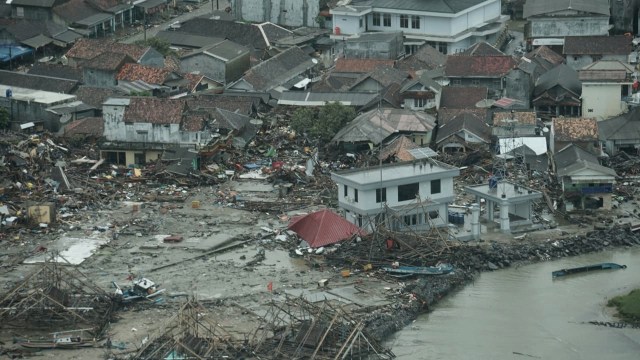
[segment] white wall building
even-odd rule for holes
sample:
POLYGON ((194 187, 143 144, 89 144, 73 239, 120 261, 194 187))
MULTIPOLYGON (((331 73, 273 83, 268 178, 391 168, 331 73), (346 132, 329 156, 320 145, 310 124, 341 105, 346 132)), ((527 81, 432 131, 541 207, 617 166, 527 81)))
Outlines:
POLYGON ((454 199, 453 178, 459 175, 459 169, 432 159, 423 159, 415 161, 389 164, 371 168, 349 170, 332 173, 332 178, 338 186, 339 207, 345 211, 345 219, 369 231, 374 230, 376 224, 384 224, 388 229, 399 230, 426 230, 434 226, 443 226, 448 224, 448 206, 454 199))
POLYGON ((621 114, 627 110, 626 98, 632 95, 632 90, 634 69, 633 65, 614 60, 601 60, 585 67, 578 71, 579 79, 582 83, 582 112, 583 116, 602 120, 621 114))
POLYGON ((410 47, 428 43, 447 55, 465 50, 474 43, 494 39, 501 30, 508 16, 501 14, 501 0, 477 0, 455 1, 431 0, 406 0, 400 1, 380 0, 356 1, 352 5, 340 6, 330 10, 333 17, 333 33, 332 38, 340 40, 369 31, 376 32, 393 32, 402 31, 405 36, 405 46, 410 47))

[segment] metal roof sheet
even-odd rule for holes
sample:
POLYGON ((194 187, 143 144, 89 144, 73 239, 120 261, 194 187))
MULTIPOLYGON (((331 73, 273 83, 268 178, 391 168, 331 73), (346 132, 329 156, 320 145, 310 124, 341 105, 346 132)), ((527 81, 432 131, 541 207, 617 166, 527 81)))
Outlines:
POLYGON ((315 248, 333 244, 350 237, 355 234, 364 236, 366 232, 328 209, 324 209, 317 212, 302 216, 293 218, 288 226, 289 230, 296 232, 300 237, 308 243, 310 247, 315 248))

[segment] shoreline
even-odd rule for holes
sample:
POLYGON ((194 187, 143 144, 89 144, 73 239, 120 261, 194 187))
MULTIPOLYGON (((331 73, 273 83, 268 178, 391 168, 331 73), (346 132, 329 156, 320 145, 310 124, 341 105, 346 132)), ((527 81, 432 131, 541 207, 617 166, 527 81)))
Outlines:
POLYGON ((451 257, 444 258, 443 261, 453 264, 457 271, 450 275, 429 277, 416 280, 406 287, 401 295, 390 305, 383 309, 377 310, 365 317, 365 321, 370 334, 379 341, 384 342, 393 334, 407 326, 420 315, 431 312, 433 306, 443 298, 471 283, 480 273, 545 261, 586 254, 610 249, 640 246, 640 235, 630 231, 629 227, 615 226, 607 230, 594 230, 582 235, 574 235, 563 238, 552 239, 542 242, 532 242, 512 244, 482 243, 455 247, 451 257), (463 265, 468 270, 461 270, 463 265))

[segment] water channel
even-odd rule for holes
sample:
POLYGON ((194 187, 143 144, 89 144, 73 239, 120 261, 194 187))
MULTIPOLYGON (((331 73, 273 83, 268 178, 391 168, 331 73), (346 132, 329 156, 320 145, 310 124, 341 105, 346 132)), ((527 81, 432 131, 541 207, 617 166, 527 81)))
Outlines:
POLYGON ((604 252, 534 264, 482 274, 475 282, 440 302, 432 312, 421 316, 387 342, 399 359, 451 360, 474 359, 500 360, 504 359, 617 360, 640 360, 640 329, 603 327, 584 323, 590 321, 612 321, 612 310, 605 306, 607 299, 615 295, 624 294, 635 288, 640 288, 640 248, 604 252), (551 276, 552 271, 564 268, 587 265, 602 262, 615 262, 629 266, 624 270, 611 270, 573 275, 553 280, 551 276))

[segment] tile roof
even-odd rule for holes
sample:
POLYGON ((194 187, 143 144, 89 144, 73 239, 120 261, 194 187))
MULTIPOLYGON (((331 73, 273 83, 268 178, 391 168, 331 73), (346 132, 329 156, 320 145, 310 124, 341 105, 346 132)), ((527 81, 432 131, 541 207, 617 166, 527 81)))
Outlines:
POLYGON ((267 22, 259 24, 252 24, 259 28, 263 33, 269 43, 273 43, 278 40, 286 38, 292 36, 293 32, 270 22, 267 22))
POLYGON ((442 88, 441 97, 440 108, 475 108, 479 101, 487 99, 488 93, 488 89, 485 87, 462 87, 446 86, 442 88))
POLYGON ((481 139, 486 143, 490 143, 491 128, 484 119, 478 116, 475 112, 469 111, 462 111, 454 117, 438 128, 437 135, 436 144, 440 143, 464 130, 469 132, 475 135, 481 139))
POLYGON ((292 218, 287 229, 294 231, 301 238, 308 243, 311 248, 316 248, 333 244, 349 238, 354 235, 366 235, 366 232, 328 209, 324 209, 307 215, 292 218))
POLYGON ((427 133, 433 130, 435 123, 435 117, 424 112, 401 109, 390 109, 373 109, 358 116, 341 129, 333 138, 331 142, 370 142, 374 144, 379 144, 390 136, 399 132, 420 133, 427 133))
POLYGON ((401 1, 393 0, 367 0, 363 1, 354 2, 350 5, 371 6, 377 8, 387 8, 395 10, 425 11, 432 12, 454 14, 470 8, 484 2, 484 0, 459 0, 455 1, 445 0, 405 0, 401 1))
POLYGON ((251 119, 249 116, 226 110, 218 108, 212 113, 213 120, 215 120, 214 125, 215 128, 219 128, 239 131, 245 128, 249 123, 251 119))
POLYGON ((206 18, 194 18, 183 23, 178 31, 201 36, 213 36, 220 38, 233 39, 234 42, 255 49, 266 49, 268 45, 259 28, 251 24, 208 19, 206 18))
POLYGON ((13 1, 9 3, 11 4, 19 6, 27 6, 42 7, 46 7, 50 8, 51 7, 55 4, 56 0, 13 0, 13 1))
POLYGON ((67 58, 73 58, 89 60, 107 52, 112 53, 126 54, 136 61, 139 61, 142 57, 150 48, 132 44, 125 44, 102 39, 95 39, 83 38, 78 40, 66 54, 67 58))
POLYGON ((246 73, 242 79, 248 83, 257 91, 269 91, 278 86, 282 85, 316 65, 311 57, 298 47, 292 47, 277 55, 253 67, 246 73))
POLYGON ((631 53, 632 49, 632 43, 633 37, 629 36, 619 35, 617 36, 571 36, 565 37, 563 49, 563 54, 568 55, 625 55, 625 56, 631 53))
POLYGON ((378 159, 384 161, 388 159, 393 156, 400 161, 410 161, 416 159, 408 150, 419 148, 420 146, 415 143, 410 139, 403 134, 395 139, 389 144, 383 148, 381 150, 378 156, 378 159))
POLYGON ((370 78, 378 82, 382 87, 386 87, 394 83, 399 85, 403 85, 405 81, 409 78, 409 74, 407 72, 390 67, 379 67, 370 73, 364 74, 360 77, 351 85, 349 89, 354 89, 358 85, 366 80, 366 79, 370 78))
POLYGON ((334 72, 359 73, 367 73, 373 71, 377 68, 382 66, 387 67, 394 67, 395 61, 393 60, 367 59, 355 59, 339 58, 336 62, 334 72))
POLYGON ((640 118, 640 107, 635 106, 630 108, 629 112, 604 120, 598 122, 598 126, 599 136, 601 140, 607 140, 611 141, 618 140, 631 140, 635 141, 640 138, 640 118))
POLYGON ((445 67, 445 75, 451 77, 501 77, 509 73, 512 69, 516 67, 517 63, 513 57, 509 56, 476 56, 454 55, 448 55, 445 67))
POLYGON ((93 58, 84 64, 85 68, 110 71, 115 71, 117 70, 126 63, 131 62, 136 62, 131 57, 125 54, 113 52, 105 52, 93 58))
POLYGON ((508 111, 506 112, 495 112, 493 115, 493 126, 499 126, 522 125, 537 125, 536 113, 532 111, 516 112, 512 112, 508 111))
POLYGON ((475 116, 482 119, 487 122, 490 112, 485 108, 469 108, 465 109, 445 108, 440 108, 438 111, 438 121, 439 125, 445 124, 459 115, 463 113, 471 113, 475 116))
POLYGON ((77 87, 79 85, 77 81, 73 80, 65 79, 54 77, 28 74, 3 70, 0 70, 0 84, 8 86, 13 86, 28 89, 32 89, 67 94, 72 93, 77 87))
POLYGON ((116 76, 116 80, 133 81, 141 80, 149 84, 154 84, 161 85, 166 82, 171 74, 177 75, 175 72, 169 69, 148 66, 135 63, 124 64, 116 76))
POLYGON ((220 95, 202 95, 194 97, 185 98, 187 108, 190 110, 196 110, 206 108, 217 108, 239 113, 240 114, 248 115, 253 114, 255 108, 258 106, 259 98, 222 94, 220 95))
POLYGON ((535 74, 534 74, 536 78, 541 74, 547 71, 564 62, 564 57, 554 51, 546 46, 541 46, 537 48, 524 55, 524 59, 525 58, 529 60, 539 68, 535 70, 535 74))
POLYGON ((72 80, 82 82, 83 78, 83 73, 82 69, 76 68, 69 66, 58 64, 54 64, 40 63, 36 62, 29 70, 28 73, 34 75, 39 75, 50 76, 72 80))
POLYGON ((108 98, 121 96, 125 93, 114 88, 93 87, 87 86, 80 86, 75 94, 80 101, 96 108, 101 109, 103 104, 108 98))
POLYGON ((478 42, 473 45, 464 51, 454 55, 459 56, 503 56, 506 54, 486 42, 482 41, 483 42, 478 42))
POLYGON ((139 122, 145 122, 155 124, 180 124, 182 119, 183 110, 185 104, 184 100, 176 99, 163 99, 152 97, 131 97, 129 105, 125 108, 124 121, 128 123, 139 122))
POLYGON ((609 82, 615 81, 616 82, 632 82, 632 75, 634 72, 634 66, 629 64, 624 63, 617 60, 600 60, 584 67, 578 71, 578 77, 581 82, 596 82, 600 81, 609 82))
POLYGON ((64 127, 64 136, 68 137, 76 135, 83 135, 90 136, 99 137, 103 136, 104 130, 104 119, 101 117, 89 117, 87 118, 83 118, 72 122, 68 124, 64 127))
POLYGON ((180 125, 181 130, 191 132, 195 132, 203 130, 206 123, 206 114, 191 113, 186 115, 182 118, 181 127, 180 125))
POLYGON ((599 136, 598 133, 598 127, 597 120, 593 118, 553 118, 552 123, 554 135, 554 141, 568 142, 575 141, 598 141, 599 136))
POLYGON ((606 175, 613 176, 617 175, 613 169, 601 165, 597 157, 593 154, 574 144, 570 144, 554 154, 554 160, 556 164, 557 173, 558 177, 570 176, 584 169, 591 169, 606 175))
POLYGON ((427 69, 431 70, 432 69, 444 66, 446 62, 447 56, 441 53, 433 47, 428 45, 423 46, 415 53, 398 61, 397 68, 408 72, 415 72, 416 70, 427 69))

